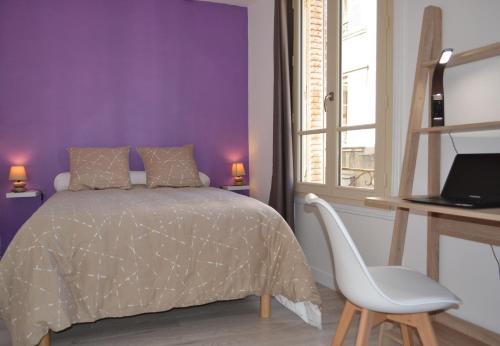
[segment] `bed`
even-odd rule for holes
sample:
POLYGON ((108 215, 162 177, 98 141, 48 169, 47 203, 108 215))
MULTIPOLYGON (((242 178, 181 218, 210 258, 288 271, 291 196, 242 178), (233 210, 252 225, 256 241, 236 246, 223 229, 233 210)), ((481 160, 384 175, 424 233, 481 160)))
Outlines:
POLYGON ((270 207, 254 199, 213 187, 183 188, 149 188, 134 184, 131 190, 118 189, 57 192, 21 227, 0 262, 0 315, 10 329, 13 345, 37 345, 49 331, 61 331, 76 323, 96 321, 103 318, 129 316, 143 313, 164 311, 174 308, 204 304, 215 301, 237 299, 251 295, 274 296, 312 325, 321 326, 320 298, 309 268, 299 244, 285 221, 270 207))

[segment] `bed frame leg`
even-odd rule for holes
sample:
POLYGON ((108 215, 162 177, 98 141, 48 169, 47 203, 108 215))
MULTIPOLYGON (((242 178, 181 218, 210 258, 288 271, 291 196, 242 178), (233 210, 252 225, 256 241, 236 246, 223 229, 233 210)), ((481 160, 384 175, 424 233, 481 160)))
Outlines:
POLYGON ((38 345, 39 346, 50 346, 51 344, 50 330, 40 341, 38 345))
POLYGON ((270 317, 271 313, 271 296, 268 294, 262 294, 260 298, 260 317, 266 319, 270 317))

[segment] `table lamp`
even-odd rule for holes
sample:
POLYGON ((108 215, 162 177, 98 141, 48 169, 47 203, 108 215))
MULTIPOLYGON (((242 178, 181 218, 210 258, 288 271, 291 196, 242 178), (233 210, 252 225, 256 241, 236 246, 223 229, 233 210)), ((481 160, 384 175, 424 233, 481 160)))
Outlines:
POLYGON ((243 177, 245 175, 245 171, 244 164, 240 162, 236 163, 233 163, 232 166, 232 175, 234 178, 234 185, 242 185, 244 184, 243 177))
POLYGON ((27 175, 26 170, 24 166, 11 166, 9 175, 9 179, 10 181, 14 181, 13 185, 12 192, 25 192, 26 190, 26 185, 27 175))

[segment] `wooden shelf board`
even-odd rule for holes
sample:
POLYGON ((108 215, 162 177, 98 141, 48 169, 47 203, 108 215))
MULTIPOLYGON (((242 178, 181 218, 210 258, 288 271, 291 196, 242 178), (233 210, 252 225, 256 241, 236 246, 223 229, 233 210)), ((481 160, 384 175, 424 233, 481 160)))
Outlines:
POLYGON ((432 220, 433 222, 433 228, 437 234, 449 236, 492 245, 500 246, 500 223, 498 222, 486 220, 481 220, 475 219, 473 223, 468 219, 453 215, 433 214, 432 220))
POLYGON ((500 208, 480 209, 473 209, 450 207, 420 203, 411 202, 398 197, 369 197, 365 199, 365 203, 367 206, 383 208, 397 207, 405 209, 422 211, 423 212, 430 212, 476 219, 486 220, 500 222, 500 208))
MULTIPOLYGON (((453 54, 446 66, 447 68, 451 67, 458 66, 468 63, 490 58, 495 57, 500 55, 500 41, 492 44, 462 52, 453 54)), ((428 68, 432 68, 438 63, 438 59, 430 61, 424 61, 423 66, 428 68)))
POLYGON ((412 130, 413 132, 426 134, 427 133, 440 133, 463 132, 467 132, 487 130, 491 130, 500 129, 500 121, 493 121, 489 122, 485 122, 464 124, 457 125, 441 126, 425 128, 417 128, 412 130))

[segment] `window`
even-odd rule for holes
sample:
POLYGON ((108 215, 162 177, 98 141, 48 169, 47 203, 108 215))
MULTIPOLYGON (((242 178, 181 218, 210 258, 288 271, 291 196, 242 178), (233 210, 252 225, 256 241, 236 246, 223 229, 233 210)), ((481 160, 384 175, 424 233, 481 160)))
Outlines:
POLYGON ((386 181, 389 170, 386 159, 389 155, 390 94, 391 79, 390 70, 391 45, 390 16, 392 9, 392 0, 296 0, 296 35, 294 67, 295 73, 295 106, 298 165, 297 192, 314 192, 344 199, 360 199, 369 195, 386 193, 386 181))
POLYGON ((303 98, 305 102, 301 102, 300 117, 300 153, 301 181, 321 184, 325 184, 326 164, 326 117, 323 107, 323 101, 326 94, 327 86, 326 66, 327 24, 326 18, 327 2, 322 0, 316 1, 305 0, 303 6, 308 10, 303 12, 303 32, 308 34, 302 35, 302 61, 306 62, 303 66, 301 75, 303 98))

